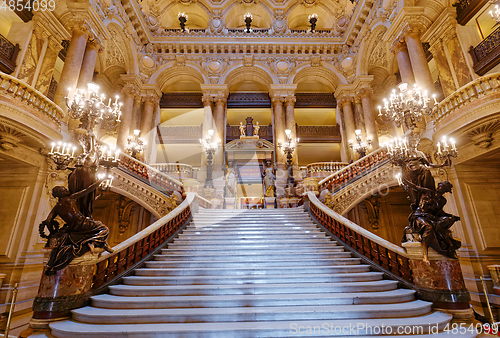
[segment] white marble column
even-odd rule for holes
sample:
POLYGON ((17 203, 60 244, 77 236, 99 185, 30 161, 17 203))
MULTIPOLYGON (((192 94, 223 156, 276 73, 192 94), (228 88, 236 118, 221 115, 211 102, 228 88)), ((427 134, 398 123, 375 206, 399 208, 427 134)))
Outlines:
POLYGON ((282 150, 277 144, 282 143, 286 140, 285 133, 285 118, 283 108, 283 103, 284 99, 280 96, 276 96, 272 98, 274 117, 274 132, 275 138, 274 143, 275 145, 276 163, 279 168, 285 168, 285 162, 282 150))
MULTIPOLYGON (((354 116, 352 108, 352 97, 345 96, 341 101, 343 109, 343 116, 345 127, 345 134, 346 138, 345 143, 349 142, 350 140, 355 141, 355 132, 356 128, 355 123, 354 116)), ((355 160, 356 157, 352 149, 349 147, 348 151, 350 160, 355 160)))

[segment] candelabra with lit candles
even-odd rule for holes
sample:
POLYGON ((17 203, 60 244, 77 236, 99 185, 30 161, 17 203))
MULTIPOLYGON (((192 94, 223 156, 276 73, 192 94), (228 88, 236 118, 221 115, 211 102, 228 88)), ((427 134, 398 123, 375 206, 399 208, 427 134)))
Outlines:
POLYGON ((146 141, 142 138, 139 137, 140 132, 141 131, 137 129, 133 131, 133 136, 129 136, 127 140, 126 152, 128 153, 134 158, 144 150, 146 146, 146 141))
POLYGON ((286 140, 283 144, 280 139, 278 142, 278 147, 282 149, 283 152, 286 156, 287 162, 287 170, 288 174, 287 181, 287 187, 292 187, 294 184, 293 170, 292 163, 293 154, 299 142, 299 137, 294 140, 292 138, 291 130, 287 129, 285 132, 286 140))
POLYGON ((359 154, 360 158, 364 157, 369 149, 371 149, 371 143, 372 143, 371 139, 367 138, 364 142, 361 137, 361 130, 358 129, 354 131, 356 136, 355 143, 353 140, 349 140, 348 143, 351 148, 356 152, 359 154))

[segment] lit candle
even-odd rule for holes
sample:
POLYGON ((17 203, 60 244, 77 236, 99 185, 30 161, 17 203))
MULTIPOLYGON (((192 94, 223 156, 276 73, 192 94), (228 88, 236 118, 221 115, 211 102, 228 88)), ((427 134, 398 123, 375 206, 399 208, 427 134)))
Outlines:
POLYGON ((381 106, 380 105, 378 106, 379 112, 379 116, 382 115, 381 110, 381 106))
POLYGON ((451 147, 452 147, 452 151, 456 151, 456 147, 455 143, 453 139, 450 139, 451 147))
POLYGON ((75 154, 76 147, 73 147, 72 152, 71 158, 72 157, 74 157, 74 152, 75 154))
POLYGON ((437 152, 440 156, 441 152, 441 146, 439 141, 437 144, 438 150, 437 152))
POLYGON ((109 98, 108 106, 112 105, 111 104, 111 98, 109 98))
POLYGON ((54 149, 55 144, 56 143, 52 142, 51 147, 52 145, 50 153, 52 154, 54 149))
POLYGON ((65 153, 65 149, 67 145, 66 146, 66 142, 65 144, 64 142, 61 153, 62 154, 64 155, 65 153))
POLYGON ((436 97, 436 95, 433 95, 433 97, 435 105, 438 104, 436 97))

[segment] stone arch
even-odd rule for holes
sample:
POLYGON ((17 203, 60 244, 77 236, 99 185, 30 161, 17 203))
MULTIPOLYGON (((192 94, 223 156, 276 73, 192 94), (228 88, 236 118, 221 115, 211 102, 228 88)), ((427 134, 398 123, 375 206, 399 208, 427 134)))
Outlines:
POLYGON ((272 84, 280 83, 272 72, 270 68, 258 63, 257 63, 250 67, 244 66, 243 63, 238 63, 227 69, 224 74, 222 74, 220 78, 219 83, 228 85, 228 87, 244 80, 246 81, 251 80, 265 85, 269 89, 272 84))
POLYGON ((210 14, 211 12, 208 6, 204 2, 200 1, 186 5, 175 1, 170 1, 167 3, 164 1, 158 5, 160 6, 159 14, 159 21, 163 28, 179 28, 179 24, 177 16, 179 12, 185 12, 188 16, 187 26, 193 26, 196 28, 207 28, 209 23, 210 14))
MULTIPOLYGON (((319 14, 318 15, 317 29, 331 29, 334 25, 336 17, 335 12, 336 12, 335 8, 329 7, 325 2, 321 2, 313 6, 305 6, 299 2, 295 2, 290 5, 286 10, 286 14, 288 26, 290 29, 305 28, 309 28, 308 16, 313 13, 319 14)), ((332 1, 327 3, 333 6, 332 1)))
POLYGON ((162 89, 172 83, 181 79, 189 78, 196 82, 201 84, 205 83, 209 83, 208 78, 201 68, 197 65, 188 61, 185 66, 176 66, 174 61, 163 64, 158 70, 150 76, 148 83, 151 84, 157 84, 160 89, 162 89))
POLYGON ((340 83, 339 79, 335 73, 328 69, 323 67, 313 67, 310 65, 305 65, 297 67, 290 76, 288 83, 291 84, 298 84, 305 81, 311 81, 309 80, 317 81, 324 85, 328 88, 330 92, 334 92, 336 88, 340 83))

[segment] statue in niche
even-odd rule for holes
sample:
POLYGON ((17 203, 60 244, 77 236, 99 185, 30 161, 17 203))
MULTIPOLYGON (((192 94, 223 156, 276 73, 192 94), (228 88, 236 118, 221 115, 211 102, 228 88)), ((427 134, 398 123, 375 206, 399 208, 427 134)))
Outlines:
POLYGON ((258 122, 257 121, 255 125, 253 125, 253 135, 255 136, 259 136, 259 133, 260 127, 258 122))
POLYGON ((49 214, 45 221, 40 224, 39 230, 42 237, 49 237, 56 240, 56 245, 52 250, 45 271, 45 275, 52 275, 64 268, 75 258, 83 255, 89 251, 93 254, 95 247, 102 248, 110 253, 114 252, 107 243, 107 239, 109 232, 108 227, 91 217, 86 217, 79 208, 78 201, 82 198, 94 192, 103 180, 98 180, 85 189, 72 193, 62 186, 53 187, 52 194, 58 201, 49 214), (59 229, 59 223, 54 219, 58 216, 66 223, 63 227, 59 229), (45 227, 49 228, 50 236, 45 236, 44 231, 45 227))
POLYGON ((275 197, 275 177, 273 168, 271 164, 270 160, 266 161, 266 167, 263 175, 264 177, 264 192, 265 197, 275 197))
POLYGON ((225 179, 225 188, 224 194, 225 198, 232 198, 236 197, 237 191, 237 182, 234 168, 232 164, 232 163, 228 166, 225 179))
POLYGON ((239 130, 240 132, 240 137, 242 137, 246 136, 246 126, 243 125, 243 122, 240 122, 239 130))

